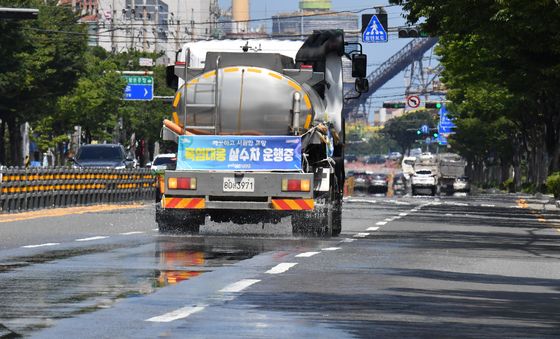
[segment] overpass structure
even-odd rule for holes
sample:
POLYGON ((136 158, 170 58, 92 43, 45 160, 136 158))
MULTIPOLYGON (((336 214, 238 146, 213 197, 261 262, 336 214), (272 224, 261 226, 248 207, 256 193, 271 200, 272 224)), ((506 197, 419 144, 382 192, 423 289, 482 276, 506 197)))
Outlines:
MULTIPOLYGON (((368 93, 363 93, 359 99, 351 100, 346 103, 344 113, 346 118, 366 113, 366 103, 371 96, 386 83, 416 61, 421 60, 426 52, 432 48, 437 42, 439 38, 433 37, 428 38, 415 38, 390 58, 383 63, 367 77, 370 85, 370 89, 368 93)), ((345 97, 355 96, 356 92, 351 88, 345 92, 345 97)))

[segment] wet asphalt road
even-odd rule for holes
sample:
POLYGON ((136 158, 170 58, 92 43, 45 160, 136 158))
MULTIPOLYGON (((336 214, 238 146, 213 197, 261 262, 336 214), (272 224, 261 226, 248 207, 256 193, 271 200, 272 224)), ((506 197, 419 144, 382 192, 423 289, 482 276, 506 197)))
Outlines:
POLYGON ((103 212, 40 218, 0 223, 0 337, 18 335, 45 338, 75 337, 86 338, 161 337, 184 338, 260 338, 313 337, 336 338, 373 337, 560 337, 560 210, 538 211, 543 205, 525 204, 512 195, 483 195, 474 197, 355 197, 345 203, 342 236, 330 239, 299 239, 289 236, 289 222, 272 225, 248 225, 214 224, 205 226, 201 236, 160 235, 153 220, 153 207, 149 205, 103 212))

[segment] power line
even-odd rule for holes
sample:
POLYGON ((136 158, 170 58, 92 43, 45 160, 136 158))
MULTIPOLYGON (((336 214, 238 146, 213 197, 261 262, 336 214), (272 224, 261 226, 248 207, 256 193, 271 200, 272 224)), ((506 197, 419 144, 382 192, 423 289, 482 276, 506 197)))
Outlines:
MULTIPOLYGON (((354 10, 345 10, 325 12, 309 14, 293 15, 281 16, 277 15, 272 17, 259 18, 244 20, 210 21, 196 22, 192 23, 189 21, 184 20, 182 24, 170 22, 164 23, 151 23, 147 24, 141 23, 131 23, 128 25, 137 26, 165 26, 169 25, 174 27, 178 25, 180 26, 205 25, 227 24, 234 23, 239 23, 262 22, 271 21, 281 19, 281 20, 288 19, 298 18, 305 17, 303 18, 326 16, 330 16, 334 15, 347 13, 352 14, 356 14, 361 13, 368 10, 373 10, 379 8, 396 7, 400 5, 386 5, 382 6, 376 6, 366 7, 354 10)), ((165 13, 160 12, 160 15, 165 14, 165 13)), ((135 18, 133 20, 141 20, 135 18)))

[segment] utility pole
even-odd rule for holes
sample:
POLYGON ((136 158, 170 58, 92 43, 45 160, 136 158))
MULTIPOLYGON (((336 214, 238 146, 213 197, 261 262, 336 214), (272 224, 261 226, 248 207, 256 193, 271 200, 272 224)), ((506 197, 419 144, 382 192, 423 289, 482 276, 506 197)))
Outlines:
POLYGON ((194 8, 191 8, 191 21, 190 19, 191 26, 191 41, 194 41, 195 37, 194 22, 194 8))
POLYGON ((154 28, 155 26, 155 43, 154 52, 158 53, 158 44, 160 27, 159 16, 159 8, 160 10, 159 0, 157 0, 156 3, 155 23, 154 28))
POLYGON ((176 21, 176 33, 175 42, 176 46, 175 50, 178 51, 180 48, 180 21, 178 18, 176 21))
POLYGON ((115 32, 114 18, 116 14, 115 5, 115 0, 112 0, 111 13, 111 37, 110 35, 111 43, 111 51, 112 53, 116 53, 116 49, 115 38, 114 36, 115 32))
POLYGON ((143 11, 142 16, 143 28, 143 42, 142 49, 143 47, 143 52, 146 52, 148 48, 147 43, 147 31, 146 27, 147 25, 147 9, 146 5, 145 0, 143 2, 143 11))

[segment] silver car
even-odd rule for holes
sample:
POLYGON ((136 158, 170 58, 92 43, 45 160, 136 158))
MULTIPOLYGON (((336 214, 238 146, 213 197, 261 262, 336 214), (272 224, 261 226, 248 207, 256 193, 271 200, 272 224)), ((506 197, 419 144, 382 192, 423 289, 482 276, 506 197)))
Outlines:
POLYGON ((453 184, 453 188, 454 192, 470 192, 470 185, 469 178, 465 176, 461 176, 461 177, 456 178, 453 184))

